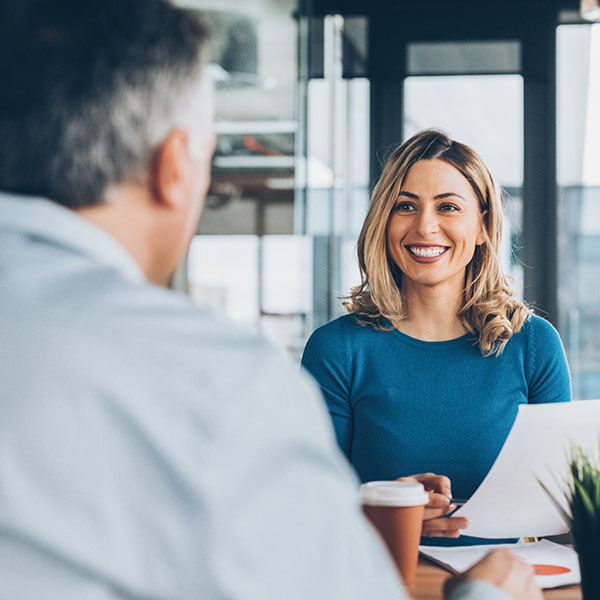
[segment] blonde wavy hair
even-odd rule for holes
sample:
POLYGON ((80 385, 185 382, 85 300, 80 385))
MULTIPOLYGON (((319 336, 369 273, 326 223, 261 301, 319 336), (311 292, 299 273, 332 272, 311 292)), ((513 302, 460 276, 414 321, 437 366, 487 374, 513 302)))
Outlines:
POLYGON ((444 161, 458 170, 469 182, 478 200, 482 219, 484 243, 476 248, 471 262, 467 265, 462 305, 458 317, 467 330, 474 334, 483 356, 500 355, 511 336, 519 331, 532 312, 525 304, 515 298, 509 281, 503 272, 498 255, 502 232, 502 204, 501 191, 481 158, 469 147, 451 139, 442 131, 430 129, 420 132, 398 147, 387 161, 382 174, 373 191, 370 206, 358 240, 357 251, 362 284, 352 288, 343 305, 348 311, 357 315, 359 323, 384 331, 394 329, 382 322, 383 317, 393 324, 402 321, 406 316, 402 294, 402 273, 387 253, 387 226, 404 179, 409 170, 417 161, 435 159, 444 161))

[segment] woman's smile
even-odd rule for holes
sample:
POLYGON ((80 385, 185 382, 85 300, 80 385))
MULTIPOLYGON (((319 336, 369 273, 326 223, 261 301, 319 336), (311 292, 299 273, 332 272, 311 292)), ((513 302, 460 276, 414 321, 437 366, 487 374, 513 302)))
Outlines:
POLYGON ((450 248, 446 246, 414 244, 406 246, 417 262, 435 262, 450 248))

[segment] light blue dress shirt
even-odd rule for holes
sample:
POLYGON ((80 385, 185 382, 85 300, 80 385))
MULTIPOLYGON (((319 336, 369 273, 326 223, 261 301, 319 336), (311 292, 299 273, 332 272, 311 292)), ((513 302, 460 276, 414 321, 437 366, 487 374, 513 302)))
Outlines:
MULTIPOLYGON (((136 263, 114 239, 74 213, 44 199, 0 195, 0 600, 217 599, 310 599, 407 598, 381 542, 363 518, 357 502, 357 481, 336 445, 328 415, 313 385, 289 366, 268 344, 196 308, 187 297, 146 283, 136 263)), ((489 584, 478 582, 457 589, 453 599, 504 600, 507 596, 489 584)))

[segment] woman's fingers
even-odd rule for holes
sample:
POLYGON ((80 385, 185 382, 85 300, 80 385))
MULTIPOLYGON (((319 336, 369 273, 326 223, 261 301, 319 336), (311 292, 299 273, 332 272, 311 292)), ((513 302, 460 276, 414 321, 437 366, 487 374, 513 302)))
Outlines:
POLYGON ((451 497, 451 483, 448 477, 431 473, 423 473, 405 477, 399 478, 398 481, 406 481, 422 483, 424 486, 426 491, 441 494, 449 498, 451 497))
POLYGON ((438 493, 450 498, 451 496, 451 483, 449 478, 445 476, 432 473, 425 473, 414 476, 419 483, 422 483, 427 491, 438 493))
POLYGON ((457 506, 450 503, 451 493, 451 483, 449 477, 428 473, 423 473, 397 479, 400 481, 417 482, 423 485, 429 496, 429 501, 425 508, 422 535, 430 537, 450 537, 455 538, 460 536, 460 530, 468 527, 468 520, 462 517, 448 518, 444 516, 455 510, 457 506))
POLYGON ((452 512, 457 507, 448 505, 448 506, 441 508, 431 508, 427 506, 424 511, 423 519, 427 521, 445 516, 452 512))
POLYGON ((428 492, 429 498, 428 504, 426 506, 426 513, 428 509, 429 510, 444 511, 435 516, 441 516, 441 514, 446 514, 457 508, 454 504, 450 509, 450 498, 446 495, 434 492, 428 492))
POLYGON ((433 518, 429 520, 425 520, 423 523, 422 535, 429 537, 460 537, 460 530, 465 529, 468 525, 468 520, 462 517, 458 517, 456 518, 433 518))

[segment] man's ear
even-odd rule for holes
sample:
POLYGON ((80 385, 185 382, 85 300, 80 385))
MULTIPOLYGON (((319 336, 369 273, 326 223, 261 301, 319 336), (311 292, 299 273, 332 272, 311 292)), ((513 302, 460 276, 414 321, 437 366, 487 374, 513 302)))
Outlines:
POLYGON ((170 132, 157 150, 154 160, 152 178, 156 201, 168 208, 174 208, 188 202, 192 192, 193 182, 193 160, 190 155, 189 146, 189 135, 185 129, 177 128, 170 132))

